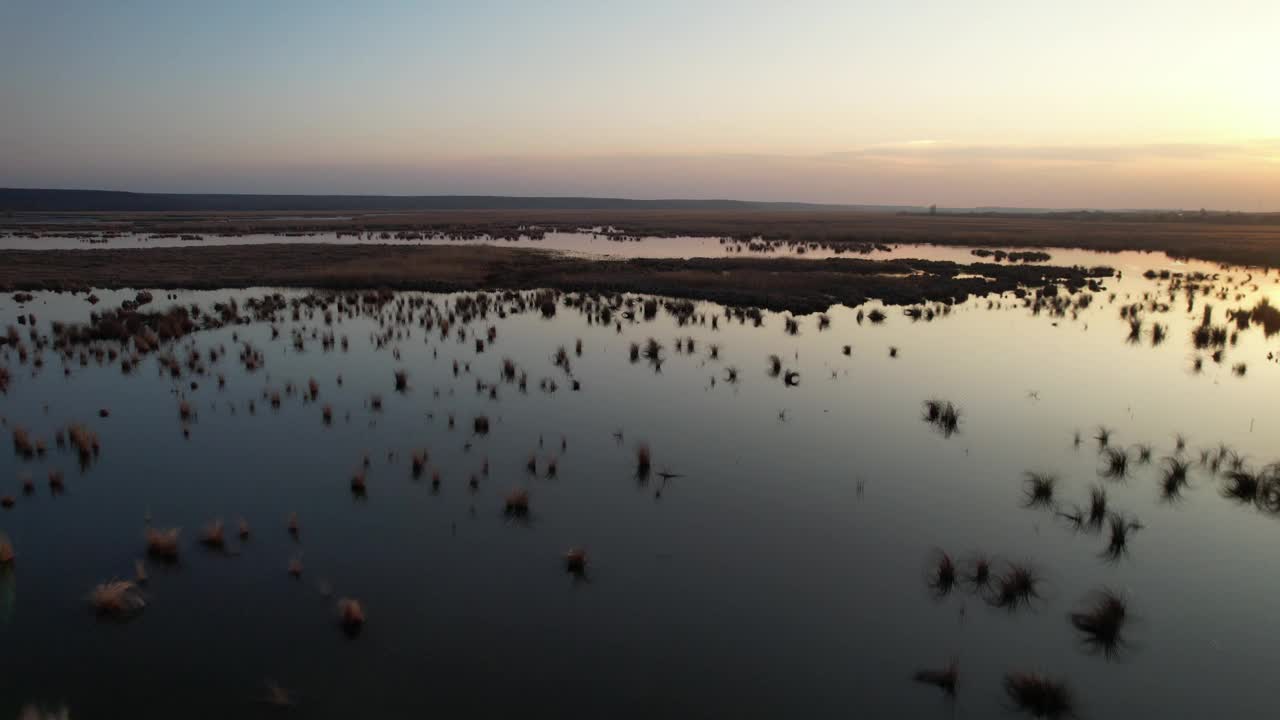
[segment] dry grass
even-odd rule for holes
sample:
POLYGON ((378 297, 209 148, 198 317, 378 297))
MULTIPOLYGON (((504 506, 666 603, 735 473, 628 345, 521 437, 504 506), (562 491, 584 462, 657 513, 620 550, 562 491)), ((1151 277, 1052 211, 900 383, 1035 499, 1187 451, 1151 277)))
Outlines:
POLYGON ((145 607, 146 602, 137 586, 132 581, 114 580, 96 586, 90 594, 89 599, 91 605, 99 615, 117 619, 126 619, 141 611, 145 607))
POLYGON ((523 518, 528 516, 529 510, 529 495, 527 491, 521 488, 517 488, 510 491, 504 499, 504 513, 509 517, 523 518))
POLYGON ((24 458, 30 459, 36 455, 36 443, 26 429, 21 427, 14 427, 12 434, 15 453, 24 458))
POLYGON ((587 563, 587 558, 585 550, 578 548, 574 548, 566 552, 564 557, 567 572, 576 576, 581 576, 585 574, 587 563))
POLYGON ((224 529, 222 520, 218 518, 202 529, 200 537, 200 543, 205 546, 214 549, 223 549, 225 546, 225 540, 224 529))
POLYGON ((145 535, 148 554, 159 559, 170 561, 177 561, 179 554, 179 542, 180 528, 162 529, 148 528, 145 535))
POLYGON ((359 600, 351 598, 341 598, 338 603, 338 609, 339 621, 342 627, 349 632, 355 632, 361 629, 366 621, 365 611, 359 600))
POLYGON ((959 214, 900 214, 836 208, 785 210, 743 206, 730 209, 549 209, 401 210, 373 213, 334 210, 295 212, 308 217, 281 219, 282 210, 267 212, 210 211, 194 212, 94 212, 105 229, 122 230, 138 225, 150 232, 180 234, 231 232, 308 232, 320 230, 437 233, 470 236, 487 233, 497 237, 512 237, 533 224, 548 232, 609 225, 625 236, 694 236, 749 238, 758 236, 771 241, 847 244, 886 242, 915 242, 977 247, 1076 247, 1100 250, 1158 250, 1215 261, 1274 265, 1280 258, 1280 230, 1272 216, 1261 214, 1211 214, 1206 217, 1168 213, 1056 213, 1039 215, 959 214))
POLYGON ((67 428, 66 436, 70 444, 77 452, 81 464, 86 465, 100 453, 101 447, 98 435, 83 425, 73 424, 67 428))

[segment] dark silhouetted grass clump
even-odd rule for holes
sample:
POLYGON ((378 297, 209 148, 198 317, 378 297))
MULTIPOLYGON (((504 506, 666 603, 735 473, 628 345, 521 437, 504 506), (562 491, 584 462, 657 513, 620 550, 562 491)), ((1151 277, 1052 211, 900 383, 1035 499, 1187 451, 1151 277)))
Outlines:
POLYGON ((930 570, 928 585, 937 597, 944 597, 950 594, 955 588, 959 579, 957 567, 949 554, 939 550, 930 570))
POLYGON ((1109 561, 1117 561, 1127 554, 1130 534, 1142 527, 1137 521, 1120 513, 1111 513, 1108 518, 1109 538, 1107 547, 1102 551, 1102 557, 1109 561))
POLYGON ((926 669, 918 670, 913 676, 913 680, 918 683, 934 686, 942 690, 947 696, 952 697, 956 695, 958 680, 958 662, 953 660, 943 669, 926 669))
POLYGON ((1083 635, 1082 639, 1086 647, 1093 652, 1100 652, 1108 658, 1115 657, 1123 644, 1121 632, 1128 614, 1127 601, 1117 593, 1109 589, 1103 589, 1092 594, 1085 609, 1069 614, 1070 622, 1083 635))
POLYGON ((1108 447, 1112 433, 1112 430, 1104 426, 1099 425, 1095 433, 1094 437, 1098 444, 1099 449, 1108 447))
POLYGON ((1050 474, 1029 471, 1025 473, 1024 506, 1034 508, 1052 508, 1054 504, 1054 496, 1055 488, 1058 482, 1058 477, 1050 474))
POLYGON ((509 492, 504 499, 504 512, 508 517, 521 518, 527 517, 529 512, 529 496, 527 491, 523 489, 518 488, 509 492))
POLYGON ((1188 487, 1188 472, 1190 468, 1190 462, 1180 458, 1170 456, 1163 459, 1163 467, 1160 481, 1161 497, 1167 501, 1175 501, 1181 498, 1182 492, 1188 487))
POLYGON ((1074 716, 1074 704, 1070 690, 1064 684, 1036 673, 1008 673, 1003 680, 1006 694, 1016 710, 1029 714, 1033 717, 1053 720, 1074 716))
POLYGON ((651 473, 651 452, 650 447, 646 444, 640 444, 636 449, 636 478, 642 481, 646 481, 649 477, 651 473))
POLYGON ((923 419, 945 436, 949 437, 957 432, 961 415, 960 409, 950 402, 937 399, 930 399, 923 403, 924 410, 923 419))
POLYGON ((985 555, 979 554, 971 558, 967 565, 967 569, 964 574, 964 580, 970 584, 975 590, 982 591, 989 589, 992 581, 991 572, 991 559, 985 555))
POLYGON ((1119 480, 1127 477, 1129 473, 1128 463, 1129 459, 1127 451, 1118 448, 1107 447, 1102 450, 1103 466, 1098 472, 1104 477, 1114 480, 1119 480))
POLYGON ((994 582, 988 601, 991 605, 1011 611, 1028 605, 1039 596, 1038 588, 1040 581, 1038 574, 1029 566, 1013 563, 994 582))

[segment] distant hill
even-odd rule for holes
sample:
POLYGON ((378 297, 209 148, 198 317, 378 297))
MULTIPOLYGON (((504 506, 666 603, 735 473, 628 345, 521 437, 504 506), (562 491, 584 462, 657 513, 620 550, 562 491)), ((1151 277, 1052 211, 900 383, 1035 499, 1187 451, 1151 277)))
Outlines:
POLYGON ((116 191, 0 188, 0 212, 63 212, 308 211, 538 210, 711 210, 715 211, 860 210, 897 211, 924 209, 906 206, 833 205, 809 203, 663 199, 658 201, 614 198, 477 196, 451 195, 399 196, 383 195, 295 195, 139 193, 116 191))

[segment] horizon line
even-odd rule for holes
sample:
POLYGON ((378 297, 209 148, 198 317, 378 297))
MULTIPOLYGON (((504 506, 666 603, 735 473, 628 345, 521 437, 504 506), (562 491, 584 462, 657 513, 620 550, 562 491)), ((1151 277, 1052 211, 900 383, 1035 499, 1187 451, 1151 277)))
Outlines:
MULTIPOLYGON (((947 206, 931 203, 896 203, 822 202, 799 200, 778 200, 719 197, 698 198, 690 197, 656 197, 652 198, 556 194, 532 195, 441 193, 416 194, 396 193, 198 192, 162 192, 76 187, 28 187, 0 186, 0 194, 52 193, 118 195, 165 198, 292 198, 365 200, 392 199, 399 201, 426 200, 588 201, 592 203, 663 204, 727 204, 863 210, 906 211, 935 209, 940 214, 985 212, 1040 213, 1089 212, 1108 213, 1198 213, 1242 215, 1264 215, 1279 214, 1280 210, 1247 210, 1216 208, 1049 206, 993 205, 947 206)), ((0 201, 0 212, 107 212, 111 210, 37 209, 7 209, 0 201)), ((469 208, 423 208, 439 210, 463 210, 469 208)), ((561 207, 548 209, 570 210, 575 208, 561 207)), ((386 208, 407 211, 413 208, 386 208)), ((336 207, 329 210, 341 210, 345 208, 336 207)), ((303 208, 277 208, 282 210, 303 208)))

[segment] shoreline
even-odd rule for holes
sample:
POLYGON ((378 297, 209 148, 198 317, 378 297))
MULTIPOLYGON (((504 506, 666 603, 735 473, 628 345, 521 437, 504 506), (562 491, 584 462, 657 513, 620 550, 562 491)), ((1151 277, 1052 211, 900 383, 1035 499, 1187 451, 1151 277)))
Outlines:
POLYGON ((0 288, 6 292, 39 290, 78 291, 93 288, 214 289, 256 287, 287 287, 342 290, 379 288, 441 292, 553 289, 569 292, 640 293, 799 313, 819 312, 837 304, 853 307, 873 299, 891 305, 962 301, 970 296, 1063 284, 1076 289, 1111 276, 1111 268, 1084 269, 1057 266, 913 260, 750 258, 635 259, 603 262, 534 249, 481 246, 373 246, 322 244, 267 244, 255 245, 86 250, 0 250, 0 288))
POLYGON ((574 232, 589 228, 610 228, 618 238, 687 236, 744 240, 754 238, 783 243, 816 243, 852 249, 859 245, 912 243, 971 248, 1071 248, 1100 251, 1160 251, 1175 257, 1259 267, 1280 267, 1280 223, 1250 216, 1214 215, 1204 219, 1191 213, 1176 221, 1165 217, 1131 217, 1116 213, 1077 216, 931 215, 816 210, 762 211, 492 210, 444 210, 290 216, 282 212, 153 212, 81 213, 97 220, 92 223, 16 223, 23 212, 0 218, 0 232, 105 232, 244 234, 277 234, 317 232, 434 233, 466 238, 484 234, 500 239, 531 232, 574 232))

